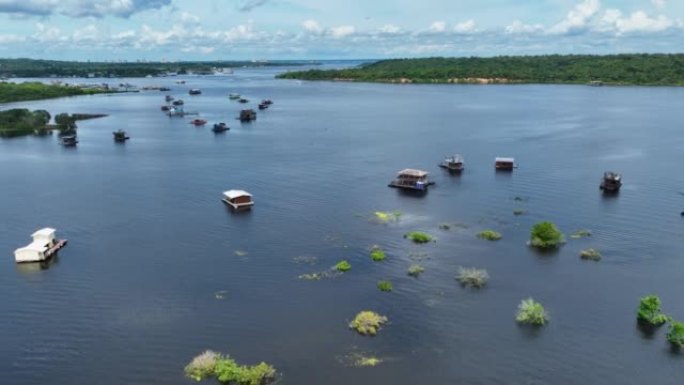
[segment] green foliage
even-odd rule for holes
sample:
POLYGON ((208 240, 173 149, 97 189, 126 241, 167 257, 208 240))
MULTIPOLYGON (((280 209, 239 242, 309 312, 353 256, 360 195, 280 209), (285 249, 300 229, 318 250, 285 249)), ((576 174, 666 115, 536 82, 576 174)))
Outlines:
POLYGON ((244 366, 238 365, 231 357, 226 356, 221 358, 216 362, 215 371, 215 375, 219 382, 228 384, 247 385, 261 385, 275 380, 275 369, 271 366, 263 362, 253 366, 244 366))
POLYGON ((424 272, 424 268, 420 265, 418 264, 414 264, 410 266, 407 271, 408 275, 416 278, 421 274, 424 272))
POLYGON ((540 222, 533 226, 531 233, 531 238, 530 243, 532 246, 544 249, 554 248, 564 242, 564 237, 561 231, 556 226, 556 225, 550 222, 540 222))
POLYGON ((184 369, 185 375, 197 381, 200 381, 206 378, 213 376, 216 368, 217 361, 221 359, 221 354, 208 350, 203 353, 195 357, 184 369))
POLYGON ((0 103, 6 103, 22 101, 47 99, 70 96, 86 95, 106 92, 102 90, 86 89, 76 86, 54 85, 50 85, 38 82, 12 83, 4 83, 0 82, 0 103))
POLYGON ((435 240, 434 239, 431 235, 430 235, 426 233, 422 232, 414 231, 415 232, 410 232, 404 235, 404 238, 407 238, 411 240, 415 243, 420 243, 418 244, 427 243, 435 240))
POLYGON ((354 68, 338 70, 314 70, 283 73, 278 78, 310 80, 348 80, 372 82, 395 82, 404 78, 414 83, 480 83, 484 80, 497 83, 541 83, 586 84, 594 80, 600 80, 606 84, 633 85, 684 85, 684 54, 622 54, 601 56, 587 55, 504 56, 486 58, 482 57, 399 59, 383 60, 354 68))
POLYGON ((348 261, 344 260, 339 262, 334 266, 335 271, 336 270, 342 272, 346 272, 350 270, 351 269, 351 265, 348 261))
POLYGON ((400 211, 386 212, 381 211, 378 211, 374 212, 374 217, 377 222, 384 223, 396 222, 397 221, 401 218, 402 213, 400 211))
POLYGON ((483 239, 491 241, 496 241, 501 239, 503 236, 499 233, 495 231, 491 230, 486 230, 477 234, 477 237, 483 239))
POLYGON ((372 249, 371 248, 370 256, 372 260, 377 262, 386 260, 386 255, 384 251, 378 246, 374 245, 372 249))
POLYGON ((637 313, 637 320, 653 326, 659 326, 669 321, 669 317, 661 311, 661 299, 655 295, 649 295, 641 298, 637 313))
POLYGON ((684 322, 672 321, 669 331, 667 334, 667 339, 673 347, 678 348, 684 348, 684 322))
POLYGON ((541 326, 548 322, 549 318, 547 313, 542 304, 535 301, 531 298, 523 300, 519 305, 516 317, 516 321, 520 323, 541 326))
POLYGON ((38 130, 43 130, 49 122, 51 117, 48 111, 42 110, 37 110, 32 112, 27 109, 10 109, 8 110, 0 111, 0 136, 7 137, 11 137, 31 134, 38 130))
POLYGON ((489 280, 489 276, 487 271, 483 269, 459 267, 458 273, 456 278, 460 283, 463 287, 481 288, 485 286, 489 280))
POLYGON ((391 282, 386 280, 382 280, 377 283, 377 287, 380 291, 387 292, 391 292, 393 289, 392 283, 391 282))
POLYGON ((602 256, 600 252, 592 248, 587 249, 583 250, 580 253, 580 258, 584 260, 588 260, 597 261, 601 260, 602 256))
POLYGON ((353 321, 349 324, 350 328, 356 330, 359 334, 372 336, 376 335, 381 326, 388 322, 388 318, 377 313, 370 311, 360 311, 356 316, 353 321))

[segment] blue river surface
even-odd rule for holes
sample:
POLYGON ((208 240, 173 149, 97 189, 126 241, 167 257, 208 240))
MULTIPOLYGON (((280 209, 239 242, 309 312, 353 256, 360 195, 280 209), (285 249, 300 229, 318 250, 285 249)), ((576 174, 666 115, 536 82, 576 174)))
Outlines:
POLYGON ((245 365, 266 361, 278 369, 280 385, 393 384, 684 384, 684 354, 671 351, 666 339, 667 325, 648 336, 637 327, 635 315, 640 296, 659 294, 665 313, 684 321, 684 175, 683 88, 603 87, 549 85, 409 85, 315 82, 274 79, 280 68, 236 69, 234 75, 95 80, 171 87, 169 94, 185 100, 185 108, 210 122, 202 128, 188 124, 193 117, 169 118, 160 111, 165 91, 77 97, 9 104, 0 108, 46 109, 52 113, 105 113, 108 117, 79 122, 77 148, 63 148, 54 136, 0 139, 0 385, 68 384, 192 384, 182 369, 196 355, 207 349, 224 352, 245 365), (12 251, 30 242, 31 232, 49 226, 70 243, 47 265, 15 264, 12 251), (556 252, 542 254, 527 246, 531 226, 546 219, 555 222, 568 239, 556 252), (436 183, 424 196, 409 194, 386 187, 397 171, 406 168, 425 169, 436 183), (542 302, 551 316, 543 328, 522 327, 515 322, 516 306, 528 296, 542 302), (390 318, 375 338, 358 335, 347 325, 360 310, 373 310, 390 318), (249 212, 233 213, 220 201, 223 190, 243 188, 254 195, 255 207, 249 212), (487 269, 491 280, 481 291, 461 287, 455 279, 459 266, 487 269), (250 124, 235 119, 243 105, 227 98, 234 91, 249 99, 251 109, 264 97, 275 101, 250 124), (619 195, 604 196, 598 188, 602 174, 609 170, 622 172, 624 183, 619 195), (465 172, 453 176, 438 167, 440 160, 457 152, 465 157, 465 172), (519 167, 510 173, 494 172, 495 156, 514 156, 519 167), (417 246, 402 236, 415 229, 436 236, 436 242, 417 246), (352 367, 349 360, 359 354, 383 359, 377 367, 352 367), (593 247, 604 255, 600 262, 580 260, 579 251, 593 247), (378 223, 375 211, 401 211, 398 221, 378 223), (342 275, 326 274, 340 260, 349 260, 353 269, 342 275), (480 239, 475 234, 488 228, 504 234, 496 243, 480 239), (385 262, 372 262, 368 252, 376 244, 389 255, 385 262), (125 129, 132 138, 125 144, 113 143, 112 130, 125 129), (407 275, 407 267, 418 262, 426 269, 418 279, 407 275), (223 120, 232 128, 224 134, 213 134, 210 125, 223 120), (386 294, 375 287, 379 280, 391 280, 395 290, 386 294), (300 274, 324 272, 321 280, 299 279, 300 274), (589 229, 592 236, 574 240, 572 232, 589 229), (201 88, 202 95, 188 96, 189 88, 201 88))

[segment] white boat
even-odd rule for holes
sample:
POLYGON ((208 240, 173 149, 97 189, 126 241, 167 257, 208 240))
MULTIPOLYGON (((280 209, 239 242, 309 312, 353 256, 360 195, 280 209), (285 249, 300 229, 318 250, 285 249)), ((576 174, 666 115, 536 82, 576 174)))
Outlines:
POLYGON ((235 209, 244 209, 251 208, 254 204, 251 194, 243 190, 230 190, 223 192, 223 202, 229 205, 235 209))
POLYGON ((51 228, 44 228, 32 234, 33 241, 29 245, 15 250, 15 259, 17 263, 32 262, 40 262, 48 260, 52 256, 68 242, 65 240, 55 240, 55 234, 56 230, 51 228))

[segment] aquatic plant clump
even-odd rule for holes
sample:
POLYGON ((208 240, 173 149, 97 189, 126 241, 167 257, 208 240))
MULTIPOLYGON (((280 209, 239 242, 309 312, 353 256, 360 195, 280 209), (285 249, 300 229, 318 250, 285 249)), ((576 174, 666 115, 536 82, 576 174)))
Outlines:
POLYGON ((502 234, 492 230, 486 230, 477 234, 478 238, 487 240, 492 241, 496 241, 501 239, 502 238, 502 234))
POLYGON ((564 242, 564 237, 562 232, 558 229, 556 225, 550 222, 540 222, 533 226, 531 233, 530 245, 538 248, 545 249, 555 248, 564 242))
POLYGON ((459 267, 458 273, 456 277, 460 284, 465 287, 480 288, 484 287, 487 283, 489 279, 489 276, 487 271, 483 269, 459 267))
POLYGON ((541 326, 548 322, 549 318, 547 313, 542 304, 535 301, 531 298, 524 299, 519 305, 518 310, 516 316, 516 321, 520 323, 532 325, 541 326))
POLYGON ((384 223, 396 222, 397 221, 401 218, 402 213, 400 211, 386 212, 381 211, 378 211, 374 212, 374 218, 377 222, 384 223))
POLYGON ((207 350, 193 359, 184 369, 185 375, 190 378, 199 381, 214 375, 216 364, 221 357, 219 353, 209 350, 207 350))
POLYGON ((408 267, 407 274, 412 277, 416 278, 421 274, 423 273, 425 269, 420 265, 418 264, 414 264, 408 267))
POLYGON ((571 235, 571 238, 576 239, 578 239, 586 237, 590 237, 592 234, 593 233, 589 230, 578 230, 571 235))
POLYGON ((515 216, 519 216, 525 214, 525 210, 521 209, 515 209, 514 208, 513 213, 515 216))
POLYGON ((351 269, 351 265, 348 261, 344 260, 339 262, 334 266, 334 269, 340 272, 346 272, 350 270, 351 269))
POLYGON ((385 252, 378 246, 376 245, 372 247, 370 254, 371 259, 374 261, 378 262, 382 261, 386 259, 386 255, 385 252))
POLYGON ((377 283, 377 288, 381 291, 386 292, 390 292, 393 290, 393 286, 391 282, 390 281, 382 280, 377 283))
POLYGON ((246 366, 238 365, 234 360, 229 357, 222 357, 217 361, 214 374, 219 382, 228 384, 247 385, 262 385, 272 382, 275 378, 276 370, 270 365, 262 362, 254 366, 246 366))
POLYGON ((430 235, 426 233, 422 232, 414 231, 415 232, 410 232, 404 235, 404 239, 405 238, 409 239, 415 243, 424 244, 424 243, 428 243, 434 241, 434 238, 430 235))
POLYGON ((439 225, 439 228, 442 230, 449 230, 451 229, 451 225, 447 223, 443 223, 439 225))
POLYGON ((684 322, 672 321, 669 331, 667 334, 667 340, 674 348, 679 349, 684 348, 684 322))
POLYGON ((349 325, 349 327, 355 330, 360 334, 373 336, 376 335, 380 328, 380 327, 388 322, 388 318, 372 311, 362 311, 357 314, 353 321, 349 325))
POLYGON ((353 352, 338 358, 339 361, 344 365, 350 367, 360 368, 369 367, 374 367, 379 365, 385 361, 381 358, 373 355, 360 352, 353 352))
POLYGON ((580 258, 584 260, 588 260, 597 261, 601 260, 602 256, 601 253, 596 250, 592 248, 580 251, 580 258))
POLYGON ((637 320, 652 326, 660 326, 669 321, 671 319, 665 314, 661 312, 661 302, 660 298, 654 295, 649 295, 641 298, 637 313, 637 320))

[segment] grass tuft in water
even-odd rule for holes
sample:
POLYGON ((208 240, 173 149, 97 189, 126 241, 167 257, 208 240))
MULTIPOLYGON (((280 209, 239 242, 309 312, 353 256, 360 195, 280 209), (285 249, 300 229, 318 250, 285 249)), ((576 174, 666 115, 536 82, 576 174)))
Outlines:
POLYGON ((539 326, 546 324, 549 320, 548 314, 541 303, 535 301, 531 298, 524 299, 519 305, 516 317, 516 321, 523 324, 539 326))
POLYGON ((374 214, 374 220, 380 223, 384 223, 397 222, 401 217, 402 213, 399 211, 387 212, 379 211, 375 211, 374 214))
POLYGON ((447 223, 443 223, 439 225, 439 229, 444 230, 449 230, 451 229, 451 225, 447 223))
POLYGON ((684 348, 684 322, 672 321, 669 331, 667 334, 667 339, 673 348, 678 349, 684 348))
POLYGON ((580 258, 584 260, 599 261, 601 260, 602 256, 600 252, 592 248, 587 249, 583 250, 580 253, 580 258))
POLYGON ((648 295, 640 299, 640 303, 637 312, 637 320, 651 326, 661 326, 670 320, 670 317, 665 314, 661 311, 661 301, 659 297, 655 295, 648 295))
POLYGON ((374 245, 371 249, 370 256, 372 260, 378 262, 383 261, 386 259, 386 255, 384 251, 377 245, 374 245))
POLYGON ((339 262, 334 266, 334 269, 340 272, 346 272, 350 270, 351 270, 351 265, 348 261, 344 260, 339 262))
POLYGON ((377 288, 381 291, 386 292, 390 292, 393 290, 393 286, 391 282, 386 280, 382 280, 377 283, 377 288))
POLYGON ((501 239, 502 238, 502 234, 492 230, 486 230, 477 234, 478 238, 487 240, 492 241, 496 241, 501 239))
POLYGON ((263 385, 272 382, 275 378, 276 370, 270 365, 262 362, 254 366, 245 366, 237 364, 232 358, 226 356, 217 361, 215 369, 215 375, 219 382, 223 383, 241 385, 263 385))
POLYGON ((578 239, 592 236, 592 232, 590 230, 582 229, 584 230, 579 230, 573 233, 571 236, 572 239, 578 239))
POLYGON ((525 210, 521 209, 515 209, 514 208, 513 213, 515 216, 519 216, 525 214, 526 212, 525 210))
POLYGON ((489 279, 488 273, 485 269, 469 268, 459 267, 458 272, 456 278, 463 287, 480 288, 484 287, 487 283, 489 279))
POLYGON ((421 265, 417 264, 414 264, 408 267, 407 274, 412 277, 416 278, 421 274, 423 273, 425 269, 421 265))
POLYGON ((557 247, 564 242, 564 238, 563 234, 556 225, 550 222, 540 222, 533 226, 531 233, 530 245, 542 249, 549 249, 557 247))
POLYGON ((388 322, 388 318, 372 311, 360 311, 356 316, 353 321, 349 325, 349 327, 355 330, 360 334, 365 335, 375 336, 379 330, 381 326, 388 322))
POLYGON ((358 352, 352 352, 340 358, 340 362, 344 365, 350 367, 359 368, 374 367, 380 365, 384 360, 376 356, 364 353, 358 352))
POLYGON ((434 241, 434 237, 428 234, 423 232, 414 231, 408 233, 404 235, 404 239, 405 238, 412 240, 414 243, 425 244, 423 243, 428 243, 434 241))

